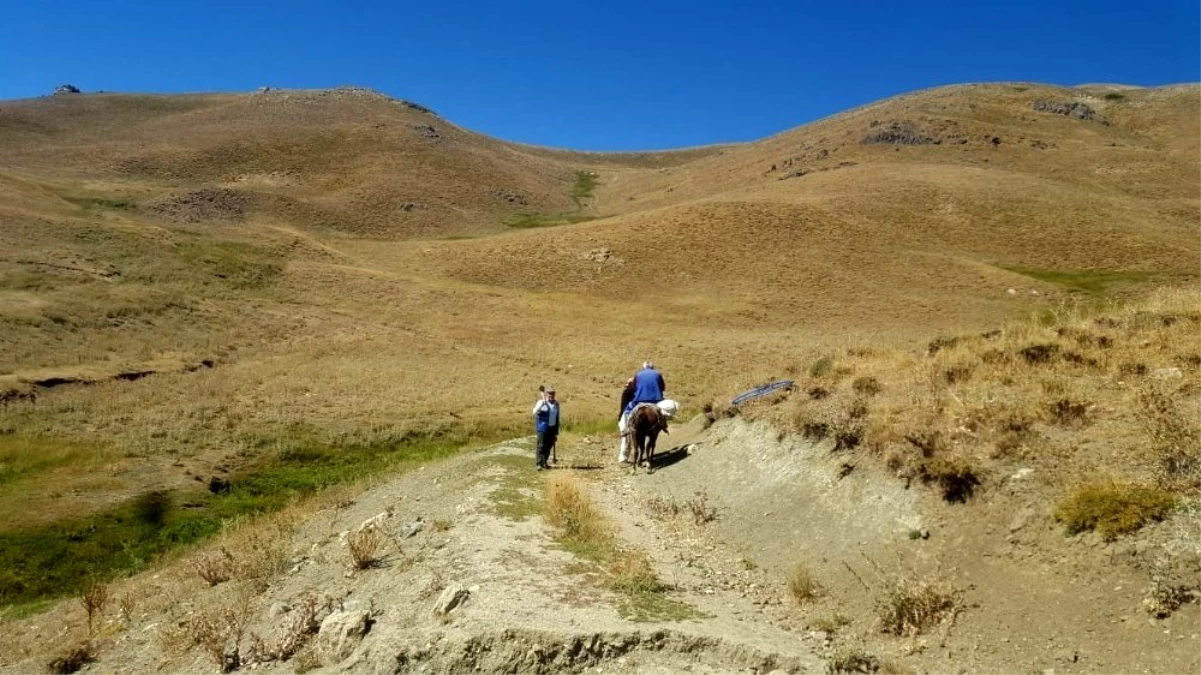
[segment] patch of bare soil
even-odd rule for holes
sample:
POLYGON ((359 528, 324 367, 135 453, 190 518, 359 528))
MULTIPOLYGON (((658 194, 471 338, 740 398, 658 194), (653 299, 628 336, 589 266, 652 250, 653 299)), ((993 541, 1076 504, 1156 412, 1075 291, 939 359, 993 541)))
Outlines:
MULTIPOLYGON (((734 594, 753 603, 750 620, 788 630, 810 641, 832 667, 887 672, 1197 672, 1201 665, 1197 651, 1199 610, 1193 591, 1200 573, 1195 522, 1185 513, 1110 544, 1095 535, 1068 537, 1046 509, 1045 487, 1029 471, 1019 472, 963 504, 949 504, 933 489, 916 482, 909 486, 862 463, 848 470, 847 456, 833 451, 834 440, 817 443, 779 435, 768 424, 722 420, 706 431, 686 427, 663 440, 663 465, 651 475, 608 469, 598 474, 598 491, 627 528, 623 531, 686 584, 694 584, 703 593, 734 594), (1173 613, 1157 617, 1154 604, 1175 592, 1173 613)), ((596 462, 612 466, 616 450, 596 451, 596 462)))

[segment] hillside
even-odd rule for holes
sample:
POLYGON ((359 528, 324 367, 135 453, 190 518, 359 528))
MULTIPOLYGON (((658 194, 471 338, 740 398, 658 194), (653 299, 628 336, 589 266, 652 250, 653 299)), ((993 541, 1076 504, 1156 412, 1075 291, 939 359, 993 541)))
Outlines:
MULTIPOLYGON (((144 569, 164 553, 210 539, 231 523, 317 494, 297 523, 328 507, 329 529, 373 514, 323 502, 337 486, 364 482, 529 432, 527 411, 540 383, 557 385, 583 478, 630 545, 650 551, 657 574, 690 591, 684 602, 714 616, 696 630, 649 639, 626 622, 583 611, 577 620, 604 622, 609 658, 568 664, 612 666, 618 654, 640 653, 629 669, 812 668, 839 628, 799 649, 782 636, 717 641, 716 634, 743 620, 716 607, 737 605, 788 575, 793 560, 755 519, 765 499, 794 493, 753 472, 720 484, 730 525, 713 543, 691 530, 677 549, 656 549, 655 524, 621 515, 624 495, 650 500, 649 483, 602 466, 610 461, 619 386, 644 358, 654 358, 689 417, 704 408, 716 419, 732 394, 779 376, 803 383, 790 398, 684 438, 797 474, 788 452, 818 463, 848 423, 864 446, 808 478, 829 488, 845 461, 867 492, 897 493, 897 478, 926 485, 935 455, 979 471, 989 489, 1009 489, 1013 470, 1038 470, 1037 489, 972 506, 989 529, 1005 530, 1010 507, 1037 511, 1039 564, 1069 558, 1095 579, 1145 579, 1148 556, 1183 516, 1165 522, 1112 578, 1075 547, 1065 554, 1051 508, 1090 466, 1151 483, 1156 474, 1121 451, 1147 442, 1135 408, 1142 390, 1165 378, 1166 411, 1197 408, 1196 294, 1201 237, 1201 87, 1061 87, 1005 82, 937 88, 884 100, 754 142, 657 153, 585 153, 512 144, 461 128, 424 107, 361 89, 182 95, 71 94, 0 103, 0 506, 4 555, 36 550, 43 569, 16 557, 0 568, 0 602, 36 615, 20 627, 21 669, 41 658, 36 614, 44 597, 84 588, 85 577, 144 569), (762 568, 706 601, 713 570, 676 573, 674 565, 704 544, 737 562, 740 546, 762 568), (1045 371, 1025 369, 1022 350, 1043 345, 1050 356, 1045 371), (1089 425, 1060 424, 1077 406, 1089 425)), ((451 463, 438 477, 497 487, 470 506, 438 502, 447 519, 471 515, 465 535, 437 535, 456 556, 501 554, 470 547, 498 525, 481 515, 516 491, 549 509, 543 484, 495 485, 496 470, 451 463)), ((908 530, 889 520, 875 556, 931 521, 968 543, 964 559, 942 542, 926 561, 966 567, 958 582, 981 585, 986 573, 966 562, 989 537, 964 526, 936 495, 919 506, 902 499, 908 530)), ((996 616, 1013 625, 1030 604, 967 619, 993 656, 972 658, 979 669, 1049 667, 1033 647, 1005 658, 996 616)), ((814 566, 848 595, 856 631, 867 631, 871 603, 837 565, 855 558, 849 548, 814 566)), ((284 546, 293 565, 316 545, 327 575, 345 545, 306 531, 284 546)), ((799 502, 788 515, 796 545, 830 533, 814 523, 828 505, 799 502)), ((1162 670, 1195 663, 1171 648, 1161 660, 1141 662, 1105 652, 1104 667, 1162 670)), ((914 643, 879 648, 928 670, 958 663, 914 643)), ((703 491, 707 472, 731 469, 703 455, 678 467, 680 484, 703 491)), ((470 666, 454 648, 410 657, 434 670, 470 666)), ((820 604, 824 616, 779 610, 781 631, 802 631, 837 608, 820 604)), ((530 650, 550 639, 538 617, 513 626, 530 650)), ((452 634, 467 654, 506 639, 471 631, 452 634)), ((573 563, 540 550, 514 552, 535 570, 573 563)), ((1021 579, 1025 554, 1006 548, 999 578, 1021 579)), ((373 512, 400 501, 386 484, 366 498, 373 512)), ((1195 502, 1196 485, 1182 479, 1168 487, 1173 499, 1195 502)), ((524 516, 515 519, 519 536, 551 536, 524 516)), ((1071 610, 1088 617, 1106 598, 1089 596, 1071 610)), ((143 619, 155 624, 172 601, 164 595, 143 619)), ((255 611, 296 599, 257 594, 255 611)), ((380 601, 414 604, 416 585, 380 601)), ((126 668, 150 668, 150 651, 141 652, 126 668)), ((1060 591, 1048 584, 1033 595, 1046 603, 1060 591)), ((172 669, 192 664, 162 650, 172 669)), ((413 560, 415 577, 439 569, 413 560)))

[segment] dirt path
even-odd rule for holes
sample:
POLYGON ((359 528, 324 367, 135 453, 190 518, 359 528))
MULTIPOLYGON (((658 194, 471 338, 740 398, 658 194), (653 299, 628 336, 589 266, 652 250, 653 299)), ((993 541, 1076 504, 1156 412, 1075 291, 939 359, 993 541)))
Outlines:
MULTIPOLYGON (((573 472, 618 526, 621 546, 644 550, 671 590, 652 608, 631 607, 629 599, 597 582, 588 565, 556 543, 542 516, 546 474, 534 472, 531 442, 525 438, 414 471, 302 520, 291 535, 286 570, 258 591, 235 580, 208 587, 187 561, 113 591, 122 597, 138 589, 138 609, 122 617, 113 612, 99 624, 96 663, 88 667, 98 672, 218 672, 217 664, 196 635, 206 623, 244 621, 244 633, 235 643, 240 668, 279 672, 508 672, 531 673, 821 672, 823 664, 803 637, 773 624, 773 606, 758 604, 752 573, 726 576, 720 569, 734 563, 697 556, 705 537, 678 522, 647 519, 629 490, 638 477, 599 464, 585 452, 563 448, 560 472, 573 472), (353 571, 346 541, 370 520, 388 535, 375 566, 353 571), (434 608, 457 591, 458 606, 443 614, 434 608), (288 643, 306 645, 283 658, 270 658, 288 643), (308 597, 319 607, 311 621, 302 619, 308 597), (358 632, 333 626, 361 618, 358 632), (298 625, 323 626, 314 636, 298 625)), ((0 673, 42 671, 52 655, 80 632, 83 618, 77 601, 68 601, 42 615, 8 622, 0 673)))

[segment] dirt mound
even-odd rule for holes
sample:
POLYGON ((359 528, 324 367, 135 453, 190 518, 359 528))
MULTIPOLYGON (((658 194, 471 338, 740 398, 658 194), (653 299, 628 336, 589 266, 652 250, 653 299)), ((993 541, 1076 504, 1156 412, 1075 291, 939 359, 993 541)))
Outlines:
POLYGON ((740 672, 767 673, 772 671, 803 672, 807 663, 799 658, 762 653, 753 648, 725 643, 719 639, 693 636, 661 629, 620 633, 602 633, 567 635, 536 631, 507 630, 475 635, 465 639, 441 635, 422 639, 423 645, 404 648, 395 656, 398 672, 483 672, 533 674, 554 673, 581 673, 591 668, 602 667, 604 672, 625 673, 666 672, 740 672))
POLYGON ((233 189, 207 188, 188 192, 149 204, 148 209, 154 214, 169 221, 181 223, 197 223, 209 221, 239 221, 244 219, 252 201, 248 194, 233 189))

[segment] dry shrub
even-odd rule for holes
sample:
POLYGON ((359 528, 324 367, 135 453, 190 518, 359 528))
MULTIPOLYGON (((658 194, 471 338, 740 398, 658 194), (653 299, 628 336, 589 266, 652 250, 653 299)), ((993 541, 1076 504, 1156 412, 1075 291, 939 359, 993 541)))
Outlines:
POLYGON ((993 448, 989 455, 991 459, 998 459, 1006 457, 1011 457, 1020 455, 1022 449, 1025 445, 1026 439, 1025 435, 1017 432, 1003 432, 997 439, 993 448))
POLYGON ((133 614, 138 604, 138 598, 131 593, 127 591, 120 596, 118 600, 118 608, 121 619, 127 623, 132 622, 133 614))
POLYGON ((224 582, 228 581, 232 578, 234 569, 234 562, 232 554, 223 546, 217 550, 204 553, 194 562, 194 568, 199 576, 212 587, 224 582))
POLYGON ((708 504, 708 499, 707 494, 703 489, 695 492, 692 498, 688 503, 689 509, 693 515, 695 524, 700 525, 710 522, 716 519, 716 509, 708 504))
POLYGON ((611 577, 609 581, 610 588, 623 593, 632 594, 659 593, 668 589, 657 577, 652 564, 644 552, 624 550, 616 554, 609 566, 611 577))
POLYGON ((193 565, 197 574, 212 586, 235 579, 250 581, 256 590, 263 592, 272 580, 288 568, 290 540, 295 521, 299 517, 297 509, 286 509, 280 512, 265 516, 236 518, 227 523, 213 550, 201 555, 193 565))
POLYGON ((249 597, 238 597, 220 604, 212 604, 199 609, 160 632, 160 647, 167 653, 186 651, 198 646, 224 673, 232 672, 241 666, 243 662, 240 646, 249 617, 249 597))
POLYGON ((1139 389, 1136 414, 1141 425, 1150 439, 1150 456, 1160 474, 1160 481, 1166 486, 1185 484, 1196 484, 1201 475, 1201 435, 1197 427, 1195 414, 1182 414, 1172 397, 1156 385, 1139 389))
POLYGON ((1064 524, 1069 535, 1094 529, 1107 541, 1115 540, 1117 536, 1138 530, 1148 522, 1161 520, 1166 517, 1176 503, 1175 495, 1157 486, 1150 486, 1108 479, 1082 483, 1061 501, 1055 512, 1056 519, 1064 524))
POLYGON ((975 365, 961 363, 948 366, 942 370, 942 379, 949 385, 956 385, 969 381, 974 371, 975 365))
POLYGON ((861 376, 852 381, 852 389, 858 394, 869 397, 877 395, 882 392, 882 387, 878 379, 872 376, 861 376))
POLYGON ((665 497, 653 496, 645 501, 648 514, 653 518, 660 520, 670 519, 675 517, 682 511, 682 507, 672 496, 665 497))
POLYGON ((1082 426, 1088 422, 1088 414, 1091 406, 1086 403, 1068 398, 1060 398, 1046 405, 1048 417, 1051 422, 1062 426, 1075 427, 1082 426))
POLYGON ((96 660, 93 646, 90 642, 86 641, 70 648, 50 661, 47 665, 50 672, 56 675, 69 675, 78 671, 84 666, 96 660))
POLYGON ((1182 604, 1192 601, 1197 595, 1195 589, 1186 585, 1170 583, 1164 575, 1154 574, 1152 578, 1152 583, 1143 602, 1143 608, 1149 614, 1158 619, 1165 619, 1172 615, 1182 604))
POLYGON ((379 564, 382 557, 382 550, 386 541, 385 534, 374 528, 368 528, 361 531, 351 533, 347 538, 346 544, 353 568, 357 570, 363 570, 371 568, 379 564))
POLYGON ((314 594, 305 594, 287 616, 285 623, 278 632, 279 637, 269 645, 264 637, 256 633, 251 633, 251 646, 247 657, 248 662, 286 661, 299 652, 318 631, 320 627, 319 617, 323 609, 328 609, 328 602, 323 603, 314 594))
POLYGON ((834 452, 851 450, 859 446, 864 436, 864 424, 857 419, 848 419, 836 425, 833 431, 833 436, 835 441, 834 452))
POLYGON ((920 465, 918 476, 923 482, 937 484, 942 491, 944 500, 955 503, 962 503, 971 498, 976 487, 980 486, 980 480, 976 474, 974 468, 963 458, 939 456, 926 460, 920 465))
POLYGON ((828 617, 817 619, 809 624, 809 628, 813 630, 833 634, 852 623, 851 618, 839 613, 835 613, 828 617))
POLYGON ((89 636, 93 634, 94 619, 102 614, 109 599, 109 590, 106 583, 92 579, 81 589, 79 599, 87 614, 88 630, 89 636))
POLYGON ((582 491, 575 479, 568 475, 552 474, 547 483, 546 517, 549 524, 559 529, 564 537, 583 544, 599 546, 608 546, 612 540, 612 529, 604 515, 582 491))
POLYGON ((806 564, 798 561, 791 570, 787 579, 788 588, 793 598, 797 603, 802 605, 818 596, 821 590, 812 573, 806 564))
POLYGON ((877 588, 873 589, 875 610, 879 619, 882 632, 900 636, 910 636, 919 634, 957 613, 961 607, 959 592, 946 584, 918 576, 915 572, 884 574, 876 567, 880 579, 877 588))
POLYGON ((1024 359, 1027 364, 1034 365, 1045 365, 1051 363, 1060 354, 1060 347, 1052 343, 1050 344, 1040 344, 1030 345, 1019 350, 1018 354, 1024 359))
POLYGON ((1129 362, 1120 364, 1118 371, 1119 375, 1123 377, 1140 377, 1144 376, 1148 373, 1149 369, 1144 363, 1134 363, 1129 362))
POLYGON ((828 436, 830 432, 829 426, 826 422, 805 421, 800 424, 800 430, 803 437, 808 440, 813 441, 818 441, 822 440, 828 436))
POLYGON ((881 668, 880 661, 874 656, 858 647, 840 647, 831 654, 827 661, 827 672, 831 675, 856 674, 874 674, 879 672, 881 668))
POLYGON ((820 378, 830 373, 834 365, 833 357, 825 356, 818 359, 811 364, 808 369, 808 375, 812 378, 820 378))

